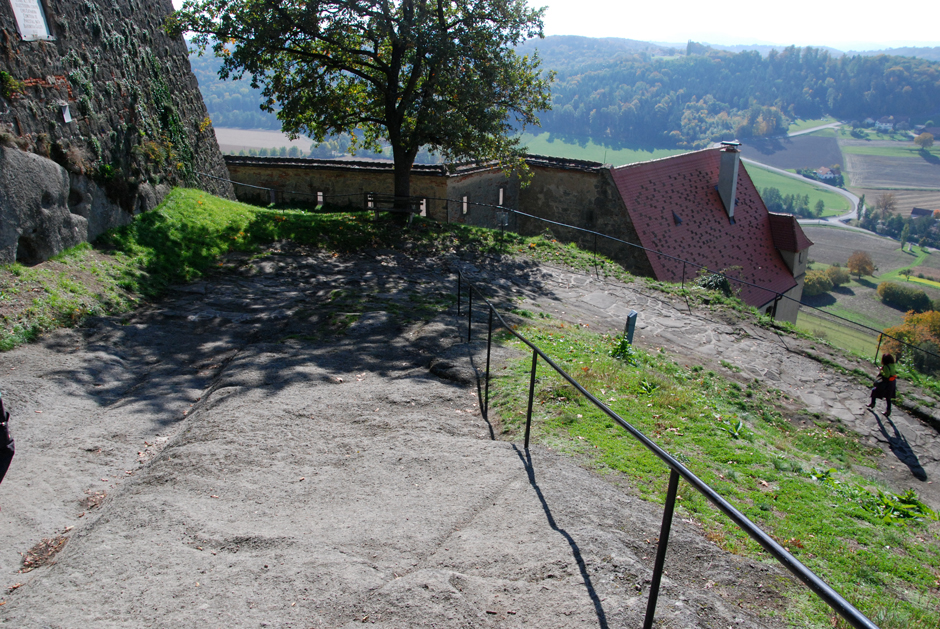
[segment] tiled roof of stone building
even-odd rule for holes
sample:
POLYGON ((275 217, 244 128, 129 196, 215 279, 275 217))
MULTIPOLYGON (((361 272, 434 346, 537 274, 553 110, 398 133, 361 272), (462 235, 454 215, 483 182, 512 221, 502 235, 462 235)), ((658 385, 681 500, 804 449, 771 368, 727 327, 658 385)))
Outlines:
POLYGON ((809 248, 813 244, 804 233, 795 216, 789 214, 769 213, 772 235, 776 248, 782 251, 798 252, 809 248))
POLYGON ((739 165, 733 224, 717 191, 721 158, 721 149, 706 149, 672 157, 615 168, 612 175, 643 246, 667 255, 647 254, 657 279, 672 282, 695 279, 701 265, 713 271, 724 271, 728 277, 743 280, 767 290, 732 282, 732 287, 740 290, 739 296, 749 305, 760 306, 772 300, 776 293, 784 293, 797 284, 774 243, 769 214, 743 164, 739 165), (667 256, 696 263, 690 265, 667 256))

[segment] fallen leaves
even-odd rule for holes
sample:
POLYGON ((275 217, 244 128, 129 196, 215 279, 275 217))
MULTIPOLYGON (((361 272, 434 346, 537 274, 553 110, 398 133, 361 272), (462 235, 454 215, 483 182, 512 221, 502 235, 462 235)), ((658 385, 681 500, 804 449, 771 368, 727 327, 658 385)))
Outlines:
POLYGON ((25 553, 23 560, 23 567, 20 572, 25 573, 47 564, 52 563, 54 557, 64 546, 68 540, 68 536, 61 535, 51 538, 44 538, 25 553))

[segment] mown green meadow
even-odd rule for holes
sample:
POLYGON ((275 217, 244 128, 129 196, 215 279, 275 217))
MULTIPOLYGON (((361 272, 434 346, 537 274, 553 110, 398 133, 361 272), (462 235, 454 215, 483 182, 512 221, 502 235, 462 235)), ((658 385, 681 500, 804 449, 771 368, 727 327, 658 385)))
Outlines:
POLYGON ((818 200, 822 200, 826 208, 823 217, 843 215, 851 209, 851 203, 847 198, 835 192, 831 191, 831 187, 821 184, 815 184, 807 180, 803 181, 785 176, 761 167, 753 163, 747 163, 745 166, 750 177, 759 191, 772 187, 776 188, 784 195, 809 195, 810 199, 809 207, 814 208, 818 200))
MULTIPOLYGON (((584 329, 548 319, 533 319, 516 330, 537 344, 598 398, 677 458, 883 628, 936 627, 940 621, 935 589, 940 585, 940 522, 913 495, 897 496, 853 471, 856 466, 877 467, 881 451, 861 443, 857 435, 837 422, 808 415, 793 415, 785 410, 786 395, 757 381, 735 382, 697 366, 684 367, 662 353, 631 350, 626 361, 609 355, 620 347, 620 339, 590 333, 584 329)), ((533 420, 533 440, 587 458, 599 473, 621 475, 645 499, 663 503, 668 475, 665 465, 543 363, 538 369, 533 420)), ((728 551, 770 561, 766 553, 686 483, 679 484, 678 516, 702 525, 708 538, 728 551)), ((492 381, 493 409, 499 415, 504 438, 518 439, 524 428, 531 360, 520 343, 503 335, 503 341, 520 349, 524 355, 492 381)), ((787 618, 795 627, 837 627, 834 613, 800 585, 786 594, 792 602, 787 618)))

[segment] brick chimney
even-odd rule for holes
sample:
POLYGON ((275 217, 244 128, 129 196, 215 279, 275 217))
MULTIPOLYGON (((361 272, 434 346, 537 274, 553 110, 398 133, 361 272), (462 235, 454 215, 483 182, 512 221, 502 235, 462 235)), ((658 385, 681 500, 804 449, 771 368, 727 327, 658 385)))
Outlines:
POLYGON ((731 223, 734 224, 734 215, 735 199, 740 159, 739 142, 735 141, 722 141, 719 181, 717 188, 731 223))

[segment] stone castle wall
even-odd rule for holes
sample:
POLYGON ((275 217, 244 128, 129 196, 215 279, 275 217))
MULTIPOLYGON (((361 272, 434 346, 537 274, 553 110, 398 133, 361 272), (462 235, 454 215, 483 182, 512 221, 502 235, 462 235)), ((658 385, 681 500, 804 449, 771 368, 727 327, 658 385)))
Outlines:
MULTIPOLYGON (((426 198, 427 216, 437 221, 507 229, 526 236, 539 235, 548 229, 558 240, 576 243, 587 251, 595 247, 594 236, 572 229, 548 224, 540 220, 499 212, 500 205, 545 219, 598 231, 627 242, 638 243, 639 239, 607 168, 591 162, 531 156, 527 161, 532 175, 526 186, 521 186, 517 176, 508 176, 494 165, 464 165, 449 173, 445 167, 416 165, 412 174, 411 195, 426 198)), ((254 203, 313 201, 321 191, 325 202, 362 208, 365 192, 389 195, 393 193, 393 170, 390 162, 356 162, 308 159, 225 156, 232 180, 246 185, 234 185, 239 200, 254 203)), ((597 238, 596 251, 620 263, 637 275, 652 275, 653 271, 644 252, 640 249, 604 238, 597 238)))
POLYGON ((204 176, 229 177, 190 66, 185 41, 165 35, 162 22, 173 10, 171 0, 4 0, 0 2, 0 262, 38 262, 68 246, 93 239, 108 228, 129 222, 135 214, 153 208, 172 186, 199 187, 214 194, 234 198, 230 183, 204 176), (12 6, 43 7, 51 40, 24 41, 12 6))

